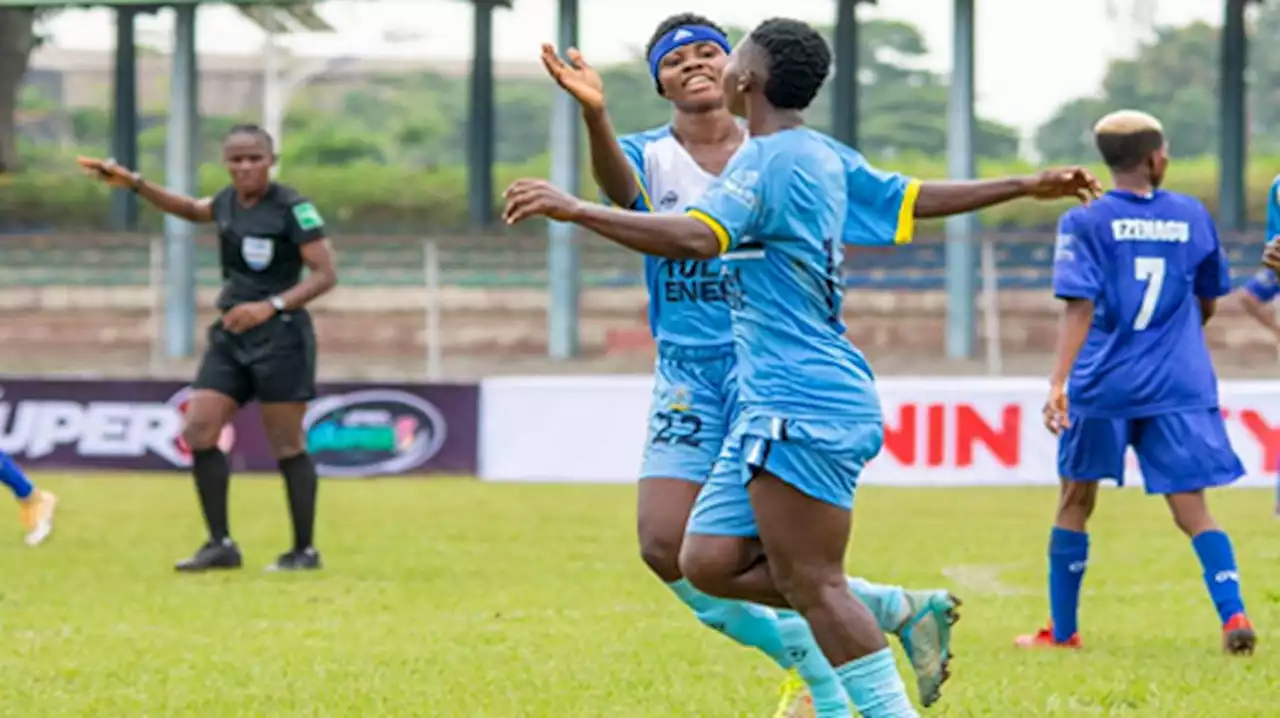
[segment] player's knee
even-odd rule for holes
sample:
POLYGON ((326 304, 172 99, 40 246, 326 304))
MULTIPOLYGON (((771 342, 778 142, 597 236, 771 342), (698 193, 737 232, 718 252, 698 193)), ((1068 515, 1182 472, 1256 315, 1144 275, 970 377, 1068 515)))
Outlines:
POLYGON ((1068 481, 1062 481, 1058 509, 1058 515, 1059 523, 1066 522, 1083 524, 1092 514, 1096 506, 1097 484, 1093 482, 1068 481))
POLYGON ((849 589, 842 570, 813 563, 786 566, 775 562, 771 567, 773 577, 778 590, 795 610, 803 614, 809 611, 831 603, 840 594, 849 594, 849 589))
POLYGON ((1175 525, 1188 537, 1194 537, 1204 532, 1215 530, 1217 526, 1209 512, 1202 492, 1171 494, 1167 499, 1175 525))
POLYGON ((727 595, 726 587, 735 574, 737 567, 733 561, 728 560, 711 546, 694 538, 683 542, 678 554, 677 571, 699 590, 710 595, 717 596, 727 595))
POLYGON ((670 583, 681 579, 680 556, 683 531, 672 533, 641 526, 639 534, 639 541, 641 557, 650 570, 665 582, 670 583))
POLYGON ((275 459, 285 459, 300 455, 306 451, 305 439, 301 426, 289 426, 287 427, 268 427, 266 432, 269 446, 275 459))
POLYGON ((188 416, 184 425, 182 435, 184 441, 191 450, 200 451, 212 448, 216 446, 222 427, 219 422, 211 417, 196 414, 188 416))

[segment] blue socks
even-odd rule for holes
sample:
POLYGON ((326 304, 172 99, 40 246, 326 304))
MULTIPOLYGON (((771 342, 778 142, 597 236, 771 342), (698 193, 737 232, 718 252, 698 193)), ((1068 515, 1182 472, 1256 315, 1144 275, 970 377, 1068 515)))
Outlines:
POLYGON ((893 634, 911 617, 907 613, 907 606, 904 589, 899 586, 892 586, 873 584, 861 578, 848 577, 847 581, 851 591, 871 612, 883 632, 893 634))
POLYGON ((10 488, 16 498, 20 500, 25 500, 33 493, 34 487, 10 456, 0 451, 0 482, 10 488))
POLYGON ((1055 642, 1065 642, 1078 631, 1078 616, 1079 596, 1088 558, 1089 538, 1087 533, 1054 527, 1052 531, 1049 549, 1049 584, 1050 604, 1054 638, 1055 642))
POLYGON ((1240 580, 1231 542, 1226 533, 1220 530, 1213 530, 1200 533, 1191 540, 1202 567, 1205 584, 1218 612, 1222 624, 1226 624, 1234 615, 1245 612, 1240 592, 1240 580))
POLYGON ((777 616, 771 609, 743 602, 709 596, 692 586, 686 578, 667 585, 680 600, 692 609, 699 621, 711 628, 726 635, 740 644, 761 650, 786 671, 793 667, 787 656, 779 630, 777 616))
POLYGON ((816 718, 853 718, 849 705, 849 698, 836 673, 830 665, 818 645, 806 620, 795 611, 778 611, 778 628, 789 660, 809 689, 812 700, 816 718))
POLYGON ((889 647, 858 659, 834 669, 861 718, 918 718, 918 713, 910 701, 904 684, 897 670, 893 655, 889 647))

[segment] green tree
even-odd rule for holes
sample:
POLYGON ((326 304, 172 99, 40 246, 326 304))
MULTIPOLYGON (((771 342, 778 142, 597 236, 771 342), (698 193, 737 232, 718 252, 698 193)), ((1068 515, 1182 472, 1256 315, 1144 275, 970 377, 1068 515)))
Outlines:
MULTIPOLYGON (((1037 131, 1036 144, 1041 155, 1056 161, 1082 161, 1095 159, 1096 154, 1091 135, 1092 125, 1106 112, 1124 108, 1135 108, 1154 114, 1164 123, 1172 154, 1183 157, 1209 154, 1216 151, 1219 121, 1217 107, 1220 29, 1199 21, 1188 26, 1160 28, 1152 41, 1141 48, 1136 58, 1112 61, 1097 96, 1072 99, 1065 104, 1037 131)), ((1258 28, 1269 27, 1273 40, 1280 40, 1280 12, 1272 4, 1261 11, 1261 20, 1254 29, 1255 60, 1260 60, 1265 72, 1275 71, 1274 80, 1280 80, 1280 50, 1258 38, 1258 28)), ((1280 109, 1269 108, 1264 123, 1255 123, 1254 132, 1271 127, 1280 129, 1280 109)), ((1265 82, 1255 82, 1254 106, 1261 110, 1264 103, 1256 102, 1260 93, 1267 97, 1277 91, 1265 82)))
POLYGON ((0 12, 0 174, 15 171, 18 165, 17 120, 21 84, 29 63, 31 53, 40 41, 36 28, 39 12, 33 9, 15 8, 2 8, 0 12))

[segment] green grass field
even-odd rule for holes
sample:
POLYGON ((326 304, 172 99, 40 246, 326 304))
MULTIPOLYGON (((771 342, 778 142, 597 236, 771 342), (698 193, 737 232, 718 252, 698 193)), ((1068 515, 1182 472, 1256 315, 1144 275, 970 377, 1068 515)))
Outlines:
MULTIPOLYGON (((15 515, 0 550, 1 716, 181 717, 310 716, 723 718, 769 716, 780 675, 769 662, 702 628, 643 568, 633 545, 633 487, 484 485, 465 481, 327 482, 322 488, 319 540, 328 568, 313 575, 268 575, 259 569, 287 545, 287 519, 279 480, 243 479, 234 485, 232 523, 250 566, 235 574, 175 576, 170 562, 195 548, 201 537, 193 491, 184 478, 38 476, 63 498, 58 529, 50 543, 34 551, 22 545, 15 515)), ((1082 617, 1086 649, 1079 653, 1018 653, 1010 645, 1015 634, 1040 627, 1048 611, 1042 593, 1046 535, 1054 495, 1045 489, 869 490, 862 493, 850 570, 878 581, 954 588, 967 602, 958 630, 955 675, 931 716, 1140 716, 1154 718, 1280 716, 1275 684, 1280 667, 1270 628, 1280 621, 1280 525, 1270 518, 1271 497, 1263 491, 1229 491, 1216 496, 1216 511, 1235 539, 1251 613, 1262 634, 1259 655, 1247 660, 1220 656, 1218 625, 1188 542, 1175 531, 1162 505, 1134 491, 1106 492, 1097 520, 1082 617)))

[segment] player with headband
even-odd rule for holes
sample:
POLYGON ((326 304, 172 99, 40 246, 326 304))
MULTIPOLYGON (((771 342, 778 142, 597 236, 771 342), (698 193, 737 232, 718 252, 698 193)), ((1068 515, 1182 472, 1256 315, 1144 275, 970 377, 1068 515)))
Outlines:
MULTIPOLYGON (((680 260, 645 256, 645 276, 650 295, 649 321, 658 346, 649 433, 639 481, 638 530, 642 556, 649 568, 706 624, 742 644, 760 649, 786 670, 794 667, 788 649, 810 650, 820 655, 803 620, 757 605, 711 597, 697 590, 680 574, 678 560, 688 517, 698 492, 707 479, 736 416, 737 382, 730 318, 720 260, 680 260)), ((645 52, 658 93, 672 103, 675 115, 669 125, 617 138, 608 115, 601 78, 573 48, 564 62, 550 45, 544 45, 542 59, 552 77, 580 103, 589 138, 593 173, 604 194, 615 205, 646 212, 681 212, 703 194, 747 140, 745 128, 725 106, 720 74, 732 47, 722 29, 705 17, 687 13, 669 17, 657 27, 645 52)), ((915 670, 921 700, 926 706, 936 700, 947 675, 951 626, 957 601, 945 589, 912 591, 850 577, 850 588, 870 609, 882 629, 900 638, 915 670)), ((778 716, 800 715, 807 700, 802 679, 793 673, 784 686, 778 716)))

